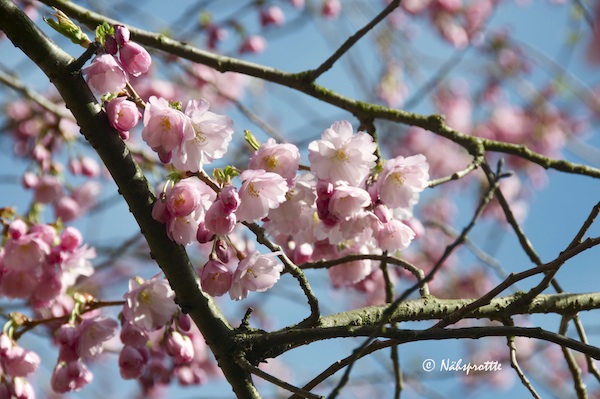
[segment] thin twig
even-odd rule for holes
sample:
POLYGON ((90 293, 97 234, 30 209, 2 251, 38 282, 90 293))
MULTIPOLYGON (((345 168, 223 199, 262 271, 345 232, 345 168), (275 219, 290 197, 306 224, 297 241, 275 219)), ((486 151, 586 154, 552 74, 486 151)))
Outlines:
MULTIPOLYGON (((582 377, 581 370, 576 361, 572 353, 567 347, 561 346, 561 350, 567 364, 572 377, 575 391, 579 399, 587 399, 588 395, 587 394, 586 387, 582 377)), ((559 330, 559 334, 566 336, 566 334, 570 317, 564 316, 561 319, 559 330)))
MULTIPOLYGON (((510 362, 511 366, 517 374, 523 385, 532 395, 536 399, 541 399, 541 398, 534 388, 529 380, 525 375, 520 367, 518 363, 517 356, 517 351, 515 343, 515 336, 507 336, 507 344, 509 348, 510 358, 510 362)), ((505 325, 514 326, 512 319, 510 319, 504 323, 505 325)))
POLYGON ((394 0, 388 4, 388 6, 383 10, 361 29, 351 36, 325 61, 317 68, 309 72, 309 75, 312 81, 316 80, 321 75, 332 67, 336 61, 340 59, 348 50, 380 22, 384 19, 399 6, 401 0, 394 0))
POLYGON ((317 324, 320 317, 320 313, 318 300, 311 287, 302 269, 299 267, 285 254, 280 246, 274 243, 267 237, 263 228, 254 223, 243 222, 243 224, 251 230, 255 235, 257 240, 260 244, 264 245, 272 252, 279 252, 278 258, 283 262, 285 268, 299 283, 307 299, 310 309, 310 316, 299 324, 313 326, 317 324))
POLYGON ((465 169, 456 172, 448 176, 443 177, 438 179, 432 180, 428 182, 428 188, 432 188, 445 183, 463 178, 478 168, 482 160, 481 158, 475 158, 465 169))
POLYGON ((296 387, 270 374, 251 364, 244 358, 240 358, 236 361, 240 366, 249 372, 256 375, 265 380, 270 382, 295 394, 302 398, 317 399, 322 399, 323 397, 312 393, 307 390, 296 387))

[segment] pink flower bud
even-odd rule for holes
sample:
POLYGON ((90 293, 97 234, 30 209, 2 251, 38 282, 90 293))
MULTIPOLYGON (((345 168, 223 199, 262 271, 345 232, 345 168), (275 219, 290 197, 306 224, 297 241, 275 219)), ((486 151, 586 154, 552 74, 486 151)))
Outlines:
POLYGON ((123 343, 128 346, 139 347, 143 347, 147 344, 148 340, 148 335, 141 328, 128 321, 123 324, 120 333, 120 338, 123 343))
POLYGON ((263 52, 266 49, 267 43, 264 37, 257 35, 249 35, 244 41, 241 46, 239 50, 240 53, 251 53, 255 54, 263 52))
POLYGON ((81 159, 82 173, 84 176, 94 178, 99 176, 100 174, 100 167, 97 161, 92 158, 88 157, 82 157, 81 159))
POLYGON ((151 55, 141 46, 134 42, 127 42, 121 47, 119 55, 120 60, 125 71, 135 77, 145 73, 149 70, 151 63, 151 55))
POLYGON ((205 227, 209 230, 218 235, 226 235, 231 233, 235 228, 237 220, 235 213, 231 213, 224 205, 220 198, 214 202, 206 212, 205 217, 205 227))
POLYGON ((192 361, 194 357, 194 349, 192 341, 188 335, 184 335, 177 331, 173 331, 166 337, 165 344, 167 351, 173 358, 174 363, 179 365, 188 363, 192 361))
POLYGON ((73 252, 81 245, 83 240, 80 232, 76 227, 67 226, 63 231, 60 236, 60 248, 64 250, 69 252, 73 252))
POLYGON ((118 361, 120 374, 123 379, 135 379, 140 377, 144 372, 149 358, 149 354, 147 349, 143 347, 136 347, 125 345, 119 355, 118 361))
POLYGON ((86 81, 93 90, 100 94, 120 92, 125 86, 128 80, 126 72, 113 56, 109 54, 102 54, 102 55, 95 57, 89 67, 83 69, 82 73, 86 75, 86 81))
POLYGON ((30 172, 25 172, 23 176, 22 183, 25 188, 29 189, 34 188, 38 185, 39 181, 39 179, 34 173, 30 172))
POLYGON ((130 36, 130 32, 128 28, 122 25, 115 25, 114 28, 114 37, 119 46, 122 46, 129 42, 130 36))
POLYGON ((220 196, 222 202, 226 209, 230 211, 230 212, 234 212, 239 207, 240 201, 239 195, 237 189, 232 185, 227 184, 221 191, 220 196))
POLYGON ((179 313, 177 317, 177 325, 181 332, 182 331, 188 331, 191 329, 192 323, 191 317, 188 315, 183 313, 179 313))
POLYGON ((56 202, 55 207, 55 215, 57 218, 61 218, 63 222, 68 222, 78 218, 83 214, 81 207, 77 201, 70 197, 65 196, 56 202))
POLYGON ((10 223, 8 231, 10 237, 14 239, 17 239, 22 236, 26 234, 28 229, 27 224, 21 219, 17 219, 10 223))
POLYGON ((214 233, 207 229, 204 222, 200 222, 199 225, 196 236, 198 242, 202 244, 205 243, 212 241, 214 237, 214 233))
POLYGON ((261 10, 260 15, 261 26, 270 26, 268 25, 282 26, 285 22, 285 15, 281 8, 277 6, 271 6, 266 9, 261 10))
POLYGON ((321 14, 326 18, 330 20, 337 19, 340 13, 342 8, 342 3, 338 0, 324 0, 322 6, 321 10, 321 14))
POLYGON ((230 260, 230 252, 226 241, 220 238, 216 241, 214 251, 218 259, 224 263, 228 263, 230 260))
POLYGON ((232 272, 227 266, 217 259, 210 259, 204 266, 201 273, 201 285, 203 290, 211 296, 220 296, 226 293, 231 288, 233 276, 232 272))
POLYGON ((108 54, 114 55, 117 54, 118 50, 118 44, 114 37, 108 35, 105 37, 105 41, 104 48, 108 54))
POLYGON ((180 217, 190 215, 200 204, 201 194, 196 184, 191 179, 184 179, 174 185, 172 189, 167 193, 166 204, 168 210, 174 217, 180 217))
POLYGON ((76 158, 71 158, 69 161, 68 167, 70 171, 73 175, 77 175, 81 174, 82 170, 81 162, 80 159, 76 158))
POLYGON ((127 132, 137 125, 141 117, 141 114, 134 102, 128 100, 124 97, 118 97, 113 100, 105 104, 106 111, 110 124, 120 133, 127 132))

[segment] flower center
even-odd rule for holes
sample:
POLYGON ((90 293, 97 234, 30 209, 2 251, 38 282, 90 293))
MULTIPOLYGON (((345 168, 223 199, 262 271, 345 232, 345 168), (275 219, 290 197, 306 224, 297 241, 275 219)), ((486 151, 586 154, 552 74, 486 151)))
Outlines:
POLYGON ((278 160, 276 156, 274 155, 270 155, 265 158, 265 163, 269 171, 270 170, 275 170, 275 169, 278 165, 278 160))
POLYGON ((139 295, 138 298, 140 303, 142 303, 146 305, 150 305, 153 303, 153 299, 152 292, 150 292, 147 290, 142 290, 139 295))
POLYGON ((334 157, 335 160, 339 162, 346 162, 349 160, 349 156, 348 155, 344 149, 340 149, 336 150, 334 157))
POLYGON ((171 119, 167 116, 163 116, 161 122, 161 126, 164 132, 169 131, 170 131, 172 127, 170 120, 171 119))
POLYGON ((390 177, 394 183, 398 186, 402 186, 403 185, 405 181, 405 177, 403 176, 401 172, 395 172, 391 174, 390 177))
POLYGON ((259 196, 260 190, 257 190, 255 187, 253 182, 251 182, 248 186, 248 194, 253 197, 258 198, 259 196))
POLYGON ((196 141, 200 143, 204 143, 206 141, 206 137, 202 130, 194 125, 195 139, 196 141))

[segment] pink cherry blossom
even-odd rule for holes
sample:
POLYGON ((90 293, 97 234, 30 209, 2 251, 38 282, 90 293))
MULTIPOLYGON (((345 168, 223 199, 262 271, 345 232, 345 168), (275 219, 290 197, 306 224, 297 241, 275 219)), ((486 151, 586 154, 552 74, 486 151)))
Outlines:
POLYGON ((177 217, 171 217, 167 222, 167 236, 173 241, 181 245, 189 245, 195 242, 200 224, 203 223, 203 220, 205 213, 200 207, 188 215, 177 217))
POLYGON ((135 42, 128 41, 122 45, 119 51, 119 58, 124 70, 132 76, 137 77, 145 73, 149 70, 151 63, 151 56, 144 48, 135 42))
POLYGON ((45 203, 51 203, 57 200, 62 196, 63 192, 63 187, 61 183, 57 177, 52 175, 45 175, 41 177, 35 187, 35 192, 34 197, 36 202, 45 203))
POLYGON ((3 340, 7 342, 3 344, 2 353, 0 357, 0 366, 4 373, 13 377, 26 377, 36 371, 40 364, 41 360, 38 354, 32 351, 27 350, 13 342, 4 334, 2 334, 3 340))
POLYGON ((189 215, 201 205, 201 198, 202 194, 201 187, 201 181, 196 178, 187 178, 178 182, 167 192, 165 204, 167 209, 172 216, 176 217, 180 217, 189 215))
POLYGON ((66 251, 70 252, 74 252, 81 244, 83 240, 81 233, 77 228, 71 226, 67 226, 60 235, 60 248, 66 251))
POLYGON ((143 119, 144 127, 142 134, 142 138, 152 149, 158 153, 160 158, 164 162, 169 160, 172 152, 186 140, 192 139, 195 135, 194 129, 188 116, 184 114, 180 111, 170 107, 167 99, 151 96, 146 106, 143 119))
POLYGON ((278 174, 262 170, 252 170, 250 169, 243 172, 240 176, 242 183, 239 193, 241 203, 236 212, 237 217, 239 221, 257 221, 267 216, 270 209, 277 208, 281 203, 285 201, 285 195, 288 189, 286 181, 278 174))
POLYGON ((88 360, 94 358, 103 351, 105 342, 115 336, 118 324, 115 320, 101 315, 95 315, 89 316, 86 314, 78 325, 76 348, 78 354, 81 359, 88 360))
POLYGON ((16 377, 9 382, 10 394, 8 397, 18 399, 35 399, 35 390, 30 382, 23 378, 16 377))
POLYGON ((146 369, 149 358, 149 354, 147 349, 143 347, 136 347, 125 345, 119 354, 119 358, 118 361, 120 374, 123 379, 135 379, 141 377, 146 369))
POLYGON ((371 198, 369 194, 366 190, 357 187, 349 186, 345 184, 340 184, 335 186, 328 203, 328 212, 338 219, 343 219, 354 215, 368 206, 371 202, 371 198))
POLYGON ((289 185, 292 181, 296 175, 300 158, 300 154, 298 148, 294 145, 289 143, 277 144, 273 138, 269 138, 250 158, 249 165, 249 169, 263 169, 269 172, 277 173, 286 179, 289 185))
POLYGON ((224 263, 217 259, 210 259, 203 267, 200 276, 202 289, 211 296, 220 296, 226 293, 231 288, 233 279, 233 273, 224 263))
POLYGON ((232 286, 229 292, 231 299, 237 300, 241 300, 247 297, 248 293, 252 291, 263 292, 272 287, 280 279, 280 274, 283 269, 282 265, 275 260, 277 253, 272 253, 264 255, 256 251, 240 261, 234 274, 232 286))
POLYGON ((382 250, 392 252, 399 250, 403 250, 407 248, 415 236, 415 232, 407 225, 396 219, 392 219, 385 223, 381 227, 375 234, 378 245, 382 250))
POLYGON ((309 157, 311 171, 320 179, 336 182, 342 180, 353 186, 358 186, 364 182, 368 176, 370 171, 375 165, 376 157, 374 153, 376 146, 371 136, 363 132, 354 133, 351 125, 348 121, 336 122, 322 134, 321 140, 312 141, 309 145, 309 157))
POLYGON ((213 160, 222 158, 226 152, 234 131, 232 121, 229 117, 208 111, 210 103, 203 99, 188 102, 185 112, 190 119, 194 134, 190 136, 180 144, 173 159, 173 165, 179 169, 193 172, 197 172, 202 169, 203 165, 210 164, 213 160))
POLYGON ((59 362, 54 368, 51 379, 51 387, 54 392, 59 393, 66 393, 72 391, 79 391, 89 383, 92 381, 93 377, 92 372, 87 368, 83 362, 75 360, 77 361, 63 362, 59 362))
POLYGON ((174 301, 175 294, 165 279, 156 275, 148 280, 144 280, 138 277, 130 280, 128 292, 124 296, 126 302, 123 308, 123 315, 124 319, 148 332, 156 330, 164 326, 172 319, 178 308, 174 301))
POLYGON ((424 156, 420 154, 405 158, 399 156, 384 163, 383 170, 378 176, 376 184, 377 191, 382 202, 384 204, 391 208, 410 208, 417 202, 419 193, 427 187, 429 175, 428 174, 428 165, 424 156))
POLYGON ((125 141, 129 136, 129 131, 136 126, 141 117, 142 116, 135 103, 125 98, 127 97, 118 97, 113 100, 105 104, 106 112, 110 123, 120 134, 125 141))
POLYGON ((118 93, 124 88, 128 80, 127 74, 119 62, 110 54, 103 54, 95 57, 87 68, 82 69, 82 73, 86 75, 86 81, 91 88, 99 94, 112 93, 118 93))

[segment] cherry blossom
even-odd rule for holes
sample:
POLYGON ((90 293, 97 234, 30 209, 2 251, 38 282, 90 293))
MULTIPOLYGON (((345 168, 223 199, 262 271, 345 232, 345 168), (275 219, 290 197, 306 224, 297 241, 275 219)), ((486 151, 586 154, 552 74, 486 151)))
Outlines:
POLYGON ((249 292, 264 292, 273 286, 280 279, 280 274, 283 269, 282 265, 275 260, 277 253, 272 253, 264 255, 256 251, 240 261, 234 274, 231 288, 229 292, 231 299, 240 300, 246 298, 249 292))
POLYGON ((158 329, 164 326, 172 319, 178 308, 174 301, 174 293, 165 279, 156 275, 148 280, 144 280, 138 277, 130 280, 129 285, 129 290, 124 296, 126 303, 123 308, 123 317, 128 321, 146 331, 150 332, 158 329))
POLYGON ((203 166, 223 157, 232 138, 233 131, 233 121, 228 117, 223 115, 219 115, 209 111, 210 103, 203 99, 190 101, 186 108, 185 113, 190 119, 194 134, 188 137, 180 143, 173 159, 174 166, 180 169, 195 172, 201 170, 203 166))
POLYGON ((125 86, 128 80, 127 74, 120 63, 110 54, 103 54, 94 58, 88 67, 83 69, 82 72, 86 77, 86 81, 91 88, 99 94, 112 93, 116 93, 122 90, 125 86))
POLYGON ((277 144, 273 138, 269 138, 251 157, 248 165, 250 169, 263 169, 268 172, 272 172, 277 173, 286 179, 289 185, 292 181, 296 175, 300 158, 300 154, 298 148, 294 145, 289 143, 281 144, 277 144))
POLYGON ((424 156, 420 154, 405 158, 401 156, 386 161, 383 166, 383 170, 379 175, 377 179, 376 186, 379 197, 384 204, 391 208, 401 208, 410 209, 417 202, 419 193, 427 187, 428 179, 428 165, 424 156))
POLYGON ((375 165, 376 157, 374 153, 376 146, 371 136, 363 132, 354 133, 351 123, 345 121, 335 123, 323 132, 321 139, 311 142, 308 147, 309 151, 310 170, 320 179, 336 182, 342 180, 353 186, 360 186, 366 179, 370 171, 375 165))
POLYGON ((192 139, 195 135, 194 129, 188 116, 176 109, 171 108, 167 100, 163 98, 157 98, 153 96, 149 100, 146 106, 143 119, 144 127, 142 134, 143 140, 155 151, 159 154, 160 159, 164 162, 169 162, 173 151, 178 147, 186 140, 192 139))
POLYGON ((267 216, 270 209, 277 208, 281 203, 285 201, 285 195, 288 189, 288 185, 280 175, 260 169, 255 171, 250 169, 243 172, 240 176, 242 183, 239 193, 241 203, 236 212, 237 217, 239 221, 257 221, 267 216))

